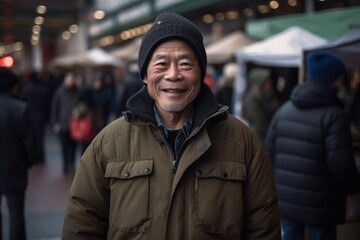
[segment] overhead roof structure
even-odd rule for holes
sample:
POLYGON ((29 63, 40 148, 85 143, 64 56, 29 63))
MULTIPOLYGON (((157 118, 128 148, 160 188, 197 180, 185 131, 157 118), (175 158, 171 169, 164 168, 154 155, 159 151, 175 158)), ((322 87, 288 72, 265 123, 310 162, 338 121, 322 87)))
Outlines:
POLYGON ((333 53, 339 56, 344 62, 347 67, 355 69, 356 68, 360 69, 360 25, 358 26, 354 26, 345 34, 337 39, 319 47, 304 50, 304 56, 306 57, 310 52, 321 50, 325 50, 333 53))
POLYGON ((286 29, 291 26, 298 26, 312 32, 316 32, 320 36, 328 40, 332 40, 336 39, 344 34, 348 31, 350 26, 360 24, 360 7, 350 7, 343 9, 330 9, 316 12, 295 14, 288 16, 282 16, 265 19, 253 20, 246 23, 246 34, 254 39, 259 40, 265 39, 286 29))
POLYGON ((35 1, 27 0, 5 0, 0 2, 0 45, 17 42, 30 43, 30 39, 32 34, 32 28, 35 24, 34 21, 37 16, 43 17, 44 21, 41 25, 41 36, 45 39, 55 39, 59 33, 68 29, 70 25, 78 23, 79 19, 84 11, 90 6, 92 0, 39 0, 35 1), (42 14, 37 13, 37 7, 40 5, 45 6, 47 10, 42 14))

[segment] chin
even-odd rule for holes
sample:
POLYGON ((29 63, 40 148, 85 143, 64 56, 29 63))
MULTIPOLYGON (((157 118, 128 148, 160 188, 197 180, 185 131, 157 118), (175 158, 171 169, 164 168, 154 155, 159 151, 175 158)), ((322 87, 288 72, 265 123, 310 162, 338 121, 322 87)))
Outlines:
POLYGON ((164 110, 168 112, 178 112, 183 111, 186 107, 186 105, 160 105, 160 107, 164 110))

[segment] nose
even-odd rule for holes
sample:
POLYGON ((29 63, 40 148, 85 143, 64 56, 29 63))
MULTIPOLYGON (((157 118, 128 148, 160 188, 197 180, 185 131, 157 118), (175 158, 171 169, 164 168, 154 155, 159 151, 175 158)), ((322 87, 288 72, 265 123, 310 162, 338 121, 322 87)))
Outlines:
POLYGON ((178 67, 177 64, 173 63, 172 63, 167 70, 165 75, 165 79, 171 81, 178 81, 182 79, 182 75, 181 72, 178 67))

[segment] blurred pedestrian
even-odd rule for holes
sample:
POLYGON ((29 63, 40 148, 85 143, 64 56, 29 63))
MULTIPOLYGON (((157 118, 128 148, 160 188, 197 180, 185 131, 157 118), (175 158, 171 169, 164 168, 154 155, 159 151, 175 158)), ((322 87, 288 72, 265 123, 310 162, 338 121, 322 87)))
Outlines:
POLYGON ((207 58, 202 35, 198 28, 190 21, 177 14, 171 13, 163 13, 156 18, 154 24, 143 37, 139 52, 138 61, 140 76, 144 84, 143 88, 128 101, 128 110, 124 115, 107 126, 96 136, 82 157, 71 188, 62 234, 62 240, 91 239, 168 239, 175 240, 194 239, 201 240, 224 239, 249 239, 280 240, 280 225, 276 191, 269 163, 262 145, 252 132, 239 120, 228 114, 228 107, 219 105, 211 90, 204 82, 206 72, 207 58))
POLYGON ((54 132, 58 134, 61 143, 63 159, 63 172, 66 173, 70 171, 74 170, 75 158, 77 143, 71 138, 69 129, 69 125, 72 114, 73 108, 79 99, 81 92, 80 88, 76 85, 76 81, 75 76, 73 72, 68 72, 65 76, 63 80, 63 84, 57 89, 54 95, 52 100, 51 115, 51 121, 53 128, 54 132))
POLYGON ((114 75, 110 72, 104 72, 102 76, 103 86, 105 97, 106 98, 104 102, 103 111, 104 116, 103 121, 104 126, 106 126, 111 120, 112 115, 115 113, 115 109, 116 91, 116 85, 114 75))
POLYGON ((215 93, 217 100, 220 104, 228 106, 229 108, 230 113, 233 114, 232 109, 232 100, 233 96, 234 82, 236 77, 239 72, 238 65, 235 63, 227 63, 223 68, 222 74, 219 80, 219 85, 215 93))
POLYGON ((129 63, 128 71, 123 80, 119 88, 117 100, 116 115, 117 117, 121 117, 123 112, 127 110, 128 110, 126 106, 127 101, 137 92, 141 89, 143 85, 140 79, 138 65, 137 67, 137 63, 131 63, 130 65, 129 63))
POLYGON ((278 106, 278 102, 276 98, 275 92, 271 76, 271 70, 261 67, 255 67, 250 70, 248 74, 248 87, 244 94, 243 101, 243 106, 242 115, 247 121, 250 127, 261 141, 263 142, 265 138, 268 127, 270 123, 272 117, 276 110, 278 106))
POLYGON ((51 99, 49 93, 49 88, 44 81, 40 78, 39 73, 34 71, 30 75, 29 82, 25 84, 21 93, 20 96, 27 104, 29 109, 30 114, 30 118, 35 131, 36 137, 36 163, 45 164, 45 153, 44 149, 45 141, 44 143, 45 135, 45 130, 49 116, 49 107, 51 99))
MULTIPOLYGON (((28 181, 28 169, 35 163, 35 149, 34 142, 35 136, 33 133, 28 107, 26 103, 18 99, 18 91, 20 80, 18 76, 8 68, 0 67, 0 107, 1 111, 0 118, 0 207, 2 196, 5 196, 6 201, 9 213, 10 224, 10 240, 26 240, 26 232, 24 212, 25 204, 25 193, 28 181)), ((0 210, 0 239, 2 239, 2 215, 0 210)))
POLYGON ((265 146, 275 174, 280 208, 283 240, 304 239, 306 231, 308 240, 336 240, 336 225, 344 223, 345 217, 345 203, 346 195, 360 191, 360 180, 354 160, 349 119, 337 95, 342 83, 342 78, 346 73, 346 69, 341 59, 334 55, 324 51, 319 51, 310 55, 307 60, 307 78, 304 84, 296 86, 292 93, 290 100, 283 104, 276 113, 272 120, 266 139, 265 146))

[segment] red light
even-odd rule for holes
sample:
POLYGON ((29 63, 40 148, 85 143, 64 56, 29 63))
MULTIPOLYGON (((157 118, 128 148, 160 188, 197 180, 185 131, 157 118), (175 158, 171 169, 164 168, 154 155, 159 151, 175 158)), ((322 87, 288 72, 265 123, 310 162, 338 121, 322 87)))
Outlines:
POLYGON ((7 67, 9 68, 13 66, 14 64, 14 60, 12 56, 6 56, 8 57, 0 58, 0 66, 7 67))

